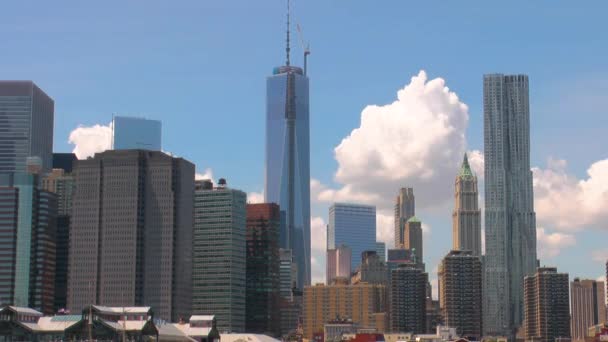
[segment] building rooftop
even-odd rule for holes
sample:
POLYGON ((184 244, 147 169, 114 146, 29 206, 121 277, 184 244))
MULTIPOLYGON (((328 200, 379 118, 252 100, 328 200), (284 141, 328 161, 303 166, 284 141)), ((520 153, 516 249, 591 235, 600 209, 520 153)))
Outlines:
POLYGON ((468 160, 467 154, 465 152, 459 175, 459 177, 474 177, 474 175, 470 167, 468 160))
POLYGON ((410 217, 407 221, 408 223, 412 222, 410 223, 421 223, 421 221, 415 216, 410 217))

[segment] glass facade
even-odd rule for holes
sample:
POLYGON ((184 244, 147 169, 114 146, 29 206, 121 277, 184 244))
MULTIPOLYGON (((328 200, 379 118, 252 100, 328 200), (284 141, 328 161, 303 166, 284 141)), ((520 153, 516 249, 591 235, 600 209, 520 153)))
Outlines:
POLYGON ((161 122, 157 120, 152 120, 143 118, 120 116, 116 116, 114 119, 114 132, 113 149, 117 150, 128 149, 140 149, 156 151, 161 151, 161 122))
POLYGON ((274 74, 267 79, 266 120, 265 203, 278 203, 285 216, 285 222, 281 228, 281 247, 293 251, 298 270, 297 279, 298 288, 310 284, 310 162, 309 139, 309 80, 299 67, 281 67, 275 69, 274 74))
POLYGON ((336 203, 329 208, 329 223, 327 233, 327 249, 334 249, 338 246, 343 245, 350 247, 352 251, 351 266, 354 271, 361 263, 363 251, 376 251, 376 208, 372 206, 353 204, 336 203))
POLYGON ((26 159, 31 156, 40 157, 44 171, 50 171, 52 163, 53 135, 54 101, 31 81, 0 81, 0 173, 26 173, 26 159))

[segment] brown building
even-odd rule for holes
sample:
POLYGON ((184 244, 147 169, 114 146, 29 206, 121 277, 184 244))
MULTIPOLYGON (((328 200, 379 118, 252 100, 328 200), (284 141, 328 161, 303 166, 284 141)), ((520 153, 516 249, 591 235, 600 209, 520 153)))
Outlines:
POLYGON ((426 325, 426 313, 428 274, 423 272, 415 263, 402 263, 395 269, 391 271, 390 308, 390 326, 392 332, 410 332, 416 334, 423 334, 427 332, 426 325))
POLYGON ((246 276, 246 316, 245 327, 247 332, 270 334, 274 336, 280 336, 280 316, 279 306, 280 302, 279 251, 280 211, 278 205, 273 203, 262 203, 260 204, 250 204, 246 205, 247 215, 246 239, 247 247, 246 276))
POLYGON ((183 317, 189 317, 191 308, 194 173, 194 165, 184 159, 172 157, 162 152, 135 150, 115 150, 96 154, 93 158, 78 161, 74 168, 75 187, 70 235, 68 294, 68 307, 73 312, 78 312, 91 303, 108 306, 151 306, 158 318, 176 321, 183 317))
POLYGON ((439 266, 438 279, 439 277, 439 293, 441 313, 444 325, 451 327, 456 328, 459 336, 464 337, 470 340, 479 340, 482 336, 482 264, 480 259, 470 251, 465 251, 453 250, 446 255, 439 266))
POLYGON ((315 332, 323 331, 324 324, 335 319, 350 319, 361 328, 373 328, 382 333, 386 325, 386 315, 375 315, 379 313, 385 313, 387 308, 385 303, 386 293, 386 286, 364 283, 355 285, 343 284, 330 285, 318 284, 314 286, 304 287, 304 320, 304 338, 311 338, 315 332))
POLYGON ((545 342, 554 342, 556 338, 570 338, 570 317, 569 306, 568 273, 557 273, 557 269, 552 267, 542 267, 537 269, 535 275, 525 277, 524 282, 524 328, 526 340, 531 340, 545 342))
POLYGON ((422 222, 415 216, 411 216, 405 224, 403 233, 404 239, 404 243, 402 248, 410 250, 412 254, 412 258, 415 258, 416 265, 424 271, 423 252, 423 241, 422 222))
POLYGON ((581 280, 576 277, 570 285, 571 313, 571 332, 573 341, 584 341, 589 327, 594 326, 601 323, 606 322, 606 318, 605 295, 604 282, 592 280, 581 280))

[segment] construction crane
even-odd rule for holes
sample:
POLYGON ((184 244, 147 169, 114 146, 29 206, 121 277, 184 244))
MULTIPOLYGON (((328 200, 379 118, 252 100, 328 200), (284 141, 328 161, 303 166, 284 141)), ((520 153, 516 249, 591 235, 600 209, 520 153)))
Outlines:
POLYGON ((303 35, 301 28, 299 24, 297 24, 297 29, 302 47, 304 51, 304 75, 307 75, 307 58, 309 54, 310 56, 310 44, 304 42, 303 35))

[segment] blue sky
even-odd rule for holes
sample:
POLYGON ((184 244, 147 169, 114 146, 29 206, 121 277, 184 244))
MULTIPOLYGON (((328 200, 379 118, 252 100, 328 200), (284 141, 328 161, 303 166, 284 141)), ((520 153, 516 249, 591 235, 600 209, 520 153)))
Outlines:
MULTIPOLYGON (((311 86, 311 175, 327 187, 341 188, 334 177, 339 166, 333 151, 360 123, 362 109, 371 104, 383 105, 395 101, 397 92, 423 69, 430 79, 440 77, 468 108, 469 120, 465 135, 468 150, 483 150, 482 74, 496 72, 529 74, 531 87, 532 165, 548 170, 547 158, 567 160, 567 166, 542 175, 571 182, 567 191, 551 182, 546 198, 562 198, 574 192, 580 201, 555 210, 581 215, 580 219, 570 219, 549 213, 538 219, 549 235, 547 241, 555 249, 545 261, 577 276, 597 278, 603 271, 599 260, 608 258, 608 215, 580 198, 587 197, 607 205, 608 173, 601 167, 588 188, 596 189, 600 194, 583 191, 578 181, 588 179, 587 168, 607 157, 608 46, 606 42, 608 3, 599 1, 579 2, 555 1, 468 2, 410 1, 294 1, 294 21, 299 23, 313 51, 309 63, 311 86), (576 206, 586 206, 577 213, 576 206)), ((163 148, 194 162, 201 173, 210 167, 215 177, 226 177, 232 186, 253 193, 263 189, 265 76, 284 61, 284 0, 244 1, 161 1, 45 2, 23 1, 6 3, 0 13, 0 30, 4 37, 0 54, 0 79, 32 79, 56 101, 55 151, 72 151, 67 137, 78 125, 108 124, 112 114, 141 115, 163 121, 163 148)), ((431 227, 426 243, 429 271, 448 250, 451 242, 451 202, 420 210, 421 219, 431 227)), ((326 222, 328 203, 313 199, 313 215, 326 222)), ((298 35, 293 32, 294 61, 301 64, 298 35)))

